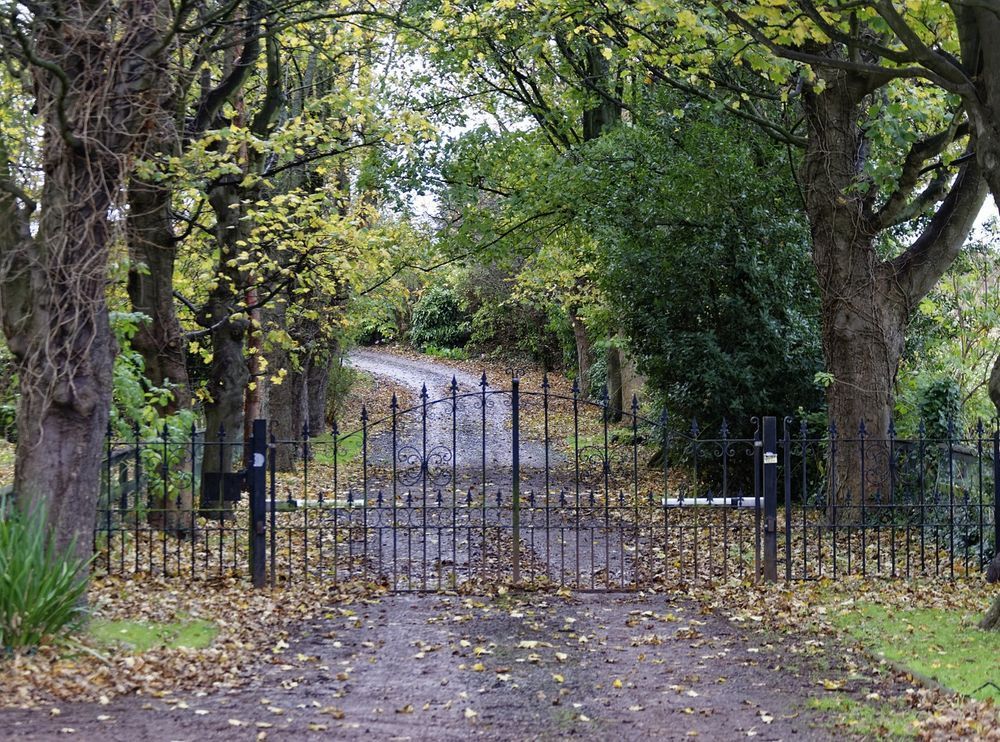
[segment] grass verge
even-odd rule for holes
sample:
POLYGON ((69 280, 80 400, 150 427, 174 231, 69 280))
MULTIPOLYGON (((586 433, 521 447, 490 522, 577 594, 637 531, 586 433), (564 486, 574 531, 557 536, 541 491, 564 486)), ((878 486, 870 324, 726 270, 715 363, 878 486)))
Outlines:
MULTIPOLYGON (((361 453, 363 442, 363 436, 360 430, 338 439, 337 444, 336 458, 338 465, 348 463, 356 459, 361 453)), ((334 450, 331 433, 326 433, 322 435, 310 438, 310 446, 316 463, 328 466, 332 466, 334 462, 334 450)))
POLYGON ((844 729, 851 734, 873 739, 913 739, 917 736, 919 728, 919 718, 917 713, 901 708, 899 704, 888 702, 877 704, 864 703, 847 696, 811 698, 806 705, 811 709, 830 716, 834 726, 844 729))
POLYGON ((976 617, 941 608, 917 608, 901 610, 871 603, 859 603, 851 609, 835 617, 835 624, 863 644, 871 652, 937 682, 953 691, 982 700, 992 698, 1000 701, 1000 692, 988 683, 1000 684, 1000 666, 996 663, 1000 654, 1000 632, 985 632, 975 626, 976 617))
POLYGON ((173 648, 204 649, 212 644, 219 632, 219 628, 215 623, 204 620, 191 620, 162 623, 126 620, 95 620, 88 626, 88 631, 100 644, 110 648, 121 646, 137 652, 143 652, 160 647, 173 648))

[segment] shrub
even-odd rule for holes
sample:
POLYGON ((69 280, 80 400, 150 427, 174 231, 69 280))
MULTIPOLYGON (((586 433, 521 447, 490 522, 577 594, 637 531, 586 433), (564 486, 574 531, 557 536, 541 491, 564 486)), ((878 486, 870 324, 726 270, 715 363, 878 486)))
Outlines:
POLYGON ((83 602, 86 590, 85 570, 89 561, 73 556, 75 549, 71 546, 66 554, 59 552, 46 531, 44 508, 38 507, 29 517, 20 513, 4 498, 0 503, 0 646, 7 650, 36 646, 44 637, 78 626, 84 616, 83 602))
POLYGON ((330 368, 327 397, 326 412, 326 421, 342 420, 348 398, 353 387, 358 379, 359 373, 356 369, 344 363, 344 356, 340 356, 332 363, 330 368))
POLYGON ((0 435, 6 440, 11 443, 17 443, 17 431, 16 406, 4 404, 0 406, 0 435))
POLYGON ((410 340, 416 347, 433 346, 439 348, 454 348, 463 346, 468 340, 470 332, 469 319, 453 289, 442 286, 432 286, 414 306, 410 340))

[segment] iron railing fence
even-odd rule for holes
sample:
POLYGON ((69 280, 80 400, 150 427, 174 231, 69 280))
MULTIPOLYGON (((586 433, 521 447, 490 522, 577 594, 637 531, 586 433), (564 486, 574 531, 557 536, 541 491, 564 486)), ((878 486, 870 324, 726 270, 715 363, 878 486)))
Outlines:
POLYGON ((368 580, 395 590, 473 590, 498 584, 597 590, 630 590, 666 583, 756 578, 798 580, 854 574, 879 577, 962 577, 979 572, 995 553, 1000 536, 997 502, 1000 436, 983 428, 942 438, 868 437, 863 427, 852 436, 816 432, 787 418, 779 435, 775 418, 754 419, 747 434, 734 435, 727 424, 708 435, 696 423, 679 430, 667 416, 645 417, 636 401, 616 421, 605 398, 594 403, 543 388, 525 393, 516 378, 509 388, 492 389, 484 381, 476 391, 453 385, 437 400, 424 388, 417 405, 404 409, 393 400, 388 415, 375 421, 363 410, 358 428, 277 437, 262 420, 233 460, 220 462, 228 474, 201 473, 202 461, 226 452, 225 435, 149 441, 109 439, 104 492, 95 530, 96 567, 111 573, 150 572, 187 577, 248 574, 259 584, 314 580, 368 580))

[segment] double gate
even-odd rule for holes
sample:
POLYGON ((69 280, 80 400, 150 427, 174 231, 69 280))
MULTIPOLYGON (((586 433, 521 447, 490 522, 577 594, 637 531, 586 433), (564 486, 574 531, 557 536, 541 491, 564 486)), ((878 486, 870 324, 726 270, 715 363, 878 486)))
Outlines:
POLYGON ((145 484, 132 483, 119 497, 110 473, 95 540, 99 565, 111 572, 146 571, 192 576, 248 573, 257 586, 312 580, 365 580, 397 591, 478 590, 498 585, 589 590, 634 590, 656 585, 730 579, 809 579, 854 573, 890 577, 920 575, 954 577, 978 571, 992 556, 1000 539, 996 452, 1000 439, 979 429, 965 438, 875 441, 861 430, 848 438, 830 430, 816 434, 773 417, 752 420, 748 434, 734 436, 726 423, 708 436, 695 423, 680 429, 665 415, 644 417, 635 398, 626 410, 614 410, 607 399, 584 401, 576 388, 555 392, 546 379, 529 389, 516 376, 502 388, 492 388, 484 375, 475 385, 455 379, 437 400, 424 388, 414 404, 401 405, 395 397, 376 411, 362 408, 358 427, 281 437, 258 419, 246 443, 245 501, 224 503, 217 513, 195 510, 196 463, 227 450, 210 436, 190 441, 133 441, 137 473, 143 460, 145 484), (845 480, 836 473, 859 463, 861 493, 835 492, 845 480), (169 510, 174 523, 189 524, 182 540, 148 516, 158 509, 169 510), (172 446, 187 452, 188 478, 167 472, 172 446))

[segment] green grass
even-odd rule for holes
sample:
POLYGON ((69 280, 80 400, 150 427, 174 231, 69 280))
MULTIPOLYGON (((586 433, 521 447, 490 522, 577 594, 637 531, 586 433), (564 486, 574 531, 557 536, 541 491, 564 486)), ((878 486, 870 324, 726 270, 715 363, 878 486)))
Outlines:
POLYGON ((811 699, 806 703, 809 708, 829 715, 834 726, 846 728, 849 733, 867 738, 884 739, 912 739, 916 737, 917 714, 911 711, 905 710, 892 703, 871 704, 858 701, 842 695, 837 695, 811 699))
POLYGON ((115 621, 95 620, 88 627, 88 632, 102 644, 109 647, 121 645, 139 652, 159 647, 200 649, 208 647, 213 642, 219 631, 218 626, 210 621, 200 620, 179 621, 170 623, 163 623, 132 621, 115 621))
MULTIPOLYGON (((344 464, 352 461, 360 455, 363 443, 363 437, 360 430, 338 440, 336 457, 338 465, 344 464)), ((332 436, 329 432, 322 435, 310 438, 310 444, 315 462, 322 465, 332 466, 334 462, 334 449, 332 443, 332 436)))
POLYGON ((975 627, 975 617, 965 617, 956 612, 933 608, 916 608, 904 611, 891 611, 879 605, 865 603, 835 618, 838 626, 860 641, 871 651, 933 680, 954 691, 980 699, 1000 699, 1000 692, 989 686, 981 688, 987 682, 1000 683, 1000 668, 997 663, 1000 652, 1000 632, 986 632, 975 627))
POLYGON ((421 352, 424 354, 433 357, 452 360, 467 360, 469 356, 467 352, 462 348, 439 348, 432 345, 422 347, 421 352))

